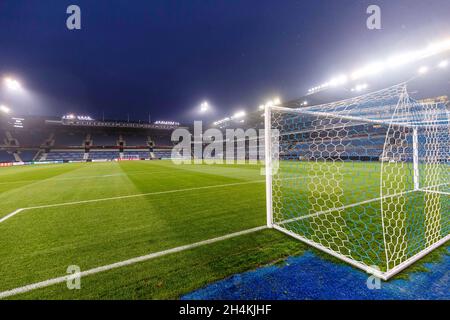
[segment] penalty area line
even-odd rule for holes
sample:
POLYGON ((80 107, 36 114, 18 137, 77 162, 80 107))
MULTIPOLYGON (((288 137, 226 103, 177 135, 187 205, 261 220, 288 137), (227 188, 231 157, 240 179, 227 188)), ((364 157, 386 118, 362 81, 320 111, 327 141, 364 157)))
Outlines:
POLYGON ((250 184, 259 183, 265 182, 265 180, 255 180, 249 181, 225 184, 196 187, 180 189, 161 191, 146 193, 128 195, 122 196, 103 198, 94 199, 78 201, 72 202, 60 203, 37 206, 27 207, 18 209, 11 213, 1 218, 0 219, 0 224, 7 220, 11 218, 21 212, 28 210, 32 210, 50 208, 75 205, 117 200, 148 196, 184 192, 216 188, 222 187, 226 187, 250 184))
POLYGON ((267 226, 261 226, 245 230, 206 240, 161 251, 115 263, 83 271, 78 274, 71 274, 35 283, 9 290, 0 292, 0 299, 1 299, 39 289, 62 283, 75 278, 73 277, 83 277, 103 272, 122 267, 127 266, 146 261, 159 257, 191 249, 210 244, 239 236, 248 234, 267 229, 267 226))

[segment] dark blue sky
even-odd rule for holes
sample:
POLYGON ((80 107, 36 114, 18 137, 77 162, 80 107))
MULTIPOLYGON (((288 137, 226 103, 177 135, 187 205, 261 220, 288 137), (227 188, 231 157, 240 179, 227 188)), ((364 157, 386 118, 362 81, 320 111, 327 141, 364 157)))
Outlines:
POLYGON ((332 75, 353 69, 373 60, 399 50, 420 49, 430 41, 450 37, 450 0, 391 0, 387 1, 327 0, 302 1, 234 0, 146 0, 84 0, 1 0, 0 5, 0 75, 12 74, 21 79, 30 95, 22 100, 0 92, 0 97, 14 107, 16 112, 31 112, 37 114, 61 115, 71 111, 90 114, 98 119, 104 111, 107 118, 125 118, 128 112, 132 119, 146 119, 149 111, 153 119, 186 121, 193 117, 192 111, 205 98, 216 107, 216 112, 212 117, 219 118, 242 108, 252 110, 272 95, 279 95, 285 100, 300 97, 312 86, 327 80, 332 75), (70 31, 66 29, 66 7, 71 4, 80 5, 82 12, 82 31, 70 31), (369 4, 379 4, 382 10, 382 30, 371 31, 366 28, 366 9, 369 4))

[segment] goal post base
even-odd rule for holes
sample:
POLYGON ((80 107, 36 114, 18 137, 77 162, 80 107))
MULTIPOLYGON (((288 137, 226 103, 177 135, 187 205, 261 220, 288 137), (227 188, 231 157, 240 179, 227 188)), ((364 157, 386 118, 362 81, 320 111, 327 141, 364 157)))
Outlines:
POLYGON ((309 240, 299 235, 281 227, 277 225, 273 225, 272 228, 283 233, 301 241, 321 251, 331 255, 365 272, 373 275, 383 280, 383 281, 387 281, 397 274, 410 266, 428 254, 444 244, 450 240, 450 235, 448 235, 439 241, 427 248, 405 261, 394 268, 386 272, 381 271, 354 260, 348 257, 331 250, 319 244, 309 240))

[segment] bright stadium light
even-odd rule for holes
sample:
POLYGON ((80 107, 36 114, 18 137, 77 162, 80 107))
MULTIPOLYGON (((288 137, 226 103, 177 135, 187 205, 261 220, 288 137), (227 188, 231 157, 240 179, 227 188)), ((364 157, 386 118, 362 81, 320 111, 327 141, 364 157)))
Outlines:
MULTIPOLYGON (((330 80, 330 85, 334 87, 347 83, 348 79, 349 78, 345 75, 339 75, 339 76, 332 78, 331 82, 330 80)), ((320 90, 320 87, 319 88, 320 90)))
POLYGON ((242 118, 246 116, 246 112, 244 111, 239 111, 235 113, 232 118, 235 119, 237 119, 242 118))
POLYGON ((418 71, 419 74, 426 74, 429 70, 430 69, 426 66, 423 66, 419 68, 418 71))
POLYGON ((226 117, 226 118, 216 121, 213 123, 215 126, 220 125, 229 121, 230 121, 230 118, 226 117))
POLYGON ((438 65, 439 68, 443 69, 447 68, 448 64, 448 60, 445 60, 441 61, 438 65))
POLYGON ((276 105, 280 105, 281 103, 281 99, 277 97, 273 99, 273 104, 276 105))
POLYGON ((379 62, 375 62, 368 65, 363 68, 357 70, 353 72, 351 76, 352 80, 356 80, 367 76, 375 75, 380 73, 384 70, 385 66, 383 63, 379 62))
POLYGON ((22 86, 20 82, 14 79, 7 77, 5 79, 4 77, 4 82, 7 88, 13 91, 18 91, 22 89, 22 86))
POLYGON ((417 60, 419 55, 417 52, 409 52, 405 53, 399 54, 393 56, 387 60, 387 65, 391 68, 397 68, 417 60))
POLYGON ((4 105, 0 105, 0 111, 1 111, 8 114, 9 112, 10 114, 10 108, 4 105))
POLYGON ((364 83, 365 84, 359 84, 355 86, 355 87, 350 90, 353 92, 360 92, 368 88, 368 84, 364 83))
POLYGON ((203 113, 208 111, 209 109, 209 105, 207 101, 204 101, 200 106, 200 112, 203 113))
MULTIPOLYGON (((431 44, 428 46, 419 50, 403 52, 392 56, 382 61, 369 64, 362 68, 356 70, 350 74, 350 80, 358 80, 373 75, 379 74, 390 69, 396 69, 411 63, 415 63, 419 61, 445 52, 450 50, 450 38, 442 41, 431 44)), ((336 87, 345 84, 348 80, 344 75, 330 79, 332 80, 321 85, 313 87, 308 90, 308 95, 321 91, 330 87, 336 87)), ((448 65, 445 62, 441 68, 444 68, 448 65)))
POLYGON ((265 105, 259 105, 258 109, 260 110, 264 110, 265 109, 265 105))

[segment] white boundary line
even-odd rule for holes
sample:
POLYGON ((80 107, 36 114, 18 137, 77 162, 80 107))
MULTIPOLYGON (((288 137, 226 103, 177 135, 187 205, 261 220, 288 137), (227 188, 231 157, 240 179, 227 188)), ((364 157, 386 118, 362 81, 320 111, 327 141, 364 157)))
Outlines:
POLYGON ((188 188, 153 192, 149 193, 136 194, 130 195, 121 196, 95 199, 78 201, 72 202, 60 203, 45 205, 20 208, 9 214, 5 216, 0 219, 0 224, 7 220, 19 213, 28 210, 40 209, 74 205, 90 203, 109 201, 116 200, 156 195, 166 194, 199 190, 215 188, 224 187, 243 185, 249 184, 260 183, 266 182, 263 180, 252 180, 254 181, 249 181, 233 183, 216 185, 197 187, 188 188))
POLYGON ((281 232, 299 240, 313 247, 329 254, 337 258, 346 262, 351 265, 360 269, 366 272, 374 275, 384 280, 386 280, 383 272, 382 272, 353 259, 332 250, 327 248, 320 244, 312 241, 297 234, 289 230, 274 224, 273 228, 281 232))
MULTIPOLYGON (((83 277, 106 271, 146 261, 163 256, 210 244, 224 240, 267 229, 267 225, 254 228, 248 229, 218 237, 170 249, 153 253, 123 261, 87 270, 76 274, 80 277, 83 277)), ((42 288, 65 282, 74 278, 74 274, 71 274, 31 284, 6 291, 0 292, 0 299, 42 288)))
POLYGON ((425 188, 420 189, 419 191, 425 192, 428 193, 432 193, 444 195, 450 195, 450 192, 439 191, 435 190, 430 190, 430 188, 435 188, 443 186, 446 186, 450 184, 450 183, 444 183, 437 185, 429 186, 425 188))
POLYGON ((448 192, 437 191, 431 190, 422 190, 423 192, 430 193, 445 195, 450 195, 450 193, 448 192))
POLYGON ((18 209, 11 213, 5 216, 0 219, 0 223, 1 223, 10 218, 14 216, 24 210, 23 208, 19 209, 18 209))

